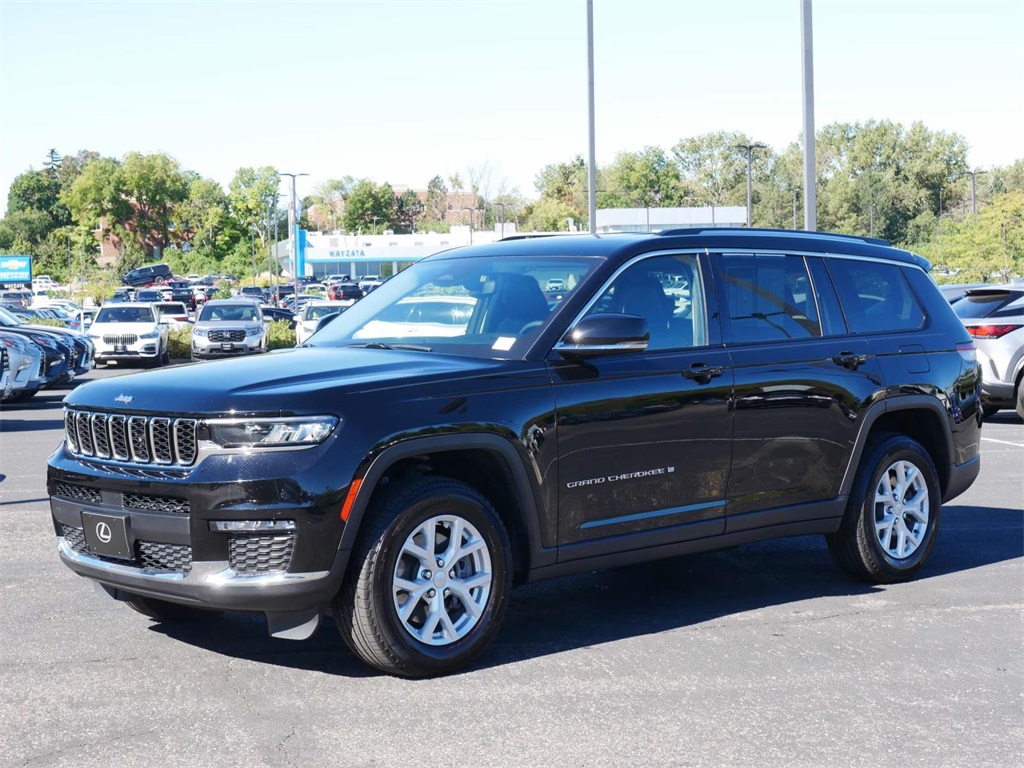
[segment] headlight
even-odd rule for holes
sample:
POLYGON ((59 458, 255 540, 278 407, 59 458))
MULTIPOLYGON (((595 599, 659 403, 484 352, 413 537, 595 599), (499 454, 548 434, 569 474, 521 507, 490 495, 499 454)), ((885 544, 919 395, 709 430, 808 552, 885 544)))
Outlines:
POLYGON ((193 335, 200 337, 204 337, 204 338, 208 336, 208 329, 202 328, 194 327, 192 331, 193 335))
POLYGON ((268 448, 290 446, 308 446, 321 443, 328 437, 338 424, 339 420, 333 416, 312 416, 304 417, 233 419, 212 419, 204 422, 212 441, 224 448, 268 448))
POLYGON ((145 339, 151 339, 158 338, 160 335, 159 331, 155 330, 150 332, 140 334, 138 338, 145 339))
POLYGON ((256 337, 261 335, 263 331, 262 327, 257 327, 253 328, 250 328, 246 330, 247 337, 256 337))

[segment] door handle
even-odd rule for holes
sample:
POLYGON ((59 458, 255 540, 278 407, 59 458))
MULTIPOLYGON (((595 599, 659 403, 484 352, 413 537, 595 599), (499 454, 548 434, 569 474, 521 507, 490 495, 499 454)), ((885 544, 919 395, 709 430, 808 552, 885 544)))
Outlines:
POLYGON ((833 363, 848 370, 855 370, 861 365, 867 363, 867 356, 844 351, 832 357, 833 363))
POLYGON ((681 371, 682 375, 688 379, 692 379, 700 383, 707 383, 714 377, 721 376, 724 370, 720 367, 714 367, 701 363, 693 363, 690 367, 681 371))

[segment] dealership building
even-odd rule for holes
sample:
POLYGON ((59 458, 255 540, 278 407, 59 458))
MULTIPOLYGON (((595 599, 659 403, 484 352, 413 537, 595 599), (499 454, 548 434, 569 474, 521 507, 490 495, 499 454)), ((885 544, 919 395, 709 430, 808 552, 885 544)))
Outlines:
MULTIPOLYGON (((352 276, 394 274, 412 263, 439 252, 472 244, 491 243, 517 233, 514 222, 506 222, 503 226, 498 224, 491 230, 477 230, 465 225, 453 225, 449 233, 383 234, 349 234, 342 232, 307 232, 304 256, 306 274, 322 278, 334 274, 347 274, 352 276)), ((662 231, 683 228, 743 227, 746 220, 746 208, 741 206, 720 207, 710 206, 691 208, 597 209, 597 233, 662 231)), ((292 258, 288 241, 278 244, 276 253, 283 273, 292 275, 292 258)))

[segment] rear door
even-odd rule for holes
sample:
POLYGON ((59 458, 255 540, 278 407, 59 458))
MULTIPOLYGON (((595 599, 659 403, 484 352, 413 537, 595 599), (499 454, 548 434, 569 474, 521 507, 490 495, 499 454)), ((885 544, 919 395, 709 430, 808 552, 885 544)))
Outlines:
POLYGON ((733 458, 727 492, 727 532, 832 516, 836 512, 825 503, 837 496, 861 424, 860 417, 872 401, 885 395, 880 369, 866 340, 849 336, 836 293, 821 258, 791 253, 717 253, 713 258, 720 294, 725 338, 735 373, 733 458))

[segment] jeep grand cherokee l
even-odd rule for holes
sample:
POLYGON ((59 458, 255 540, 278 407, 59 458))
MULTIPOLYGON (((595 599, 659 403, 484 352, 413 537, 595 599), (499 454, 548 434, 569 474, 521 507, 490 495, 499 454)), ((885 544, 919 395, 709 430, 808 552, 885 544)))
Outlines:
POLYGON ((980 373, 971 338, 929 278, 927 261, 874 240, 812 233, 717 229, 638 234, 522 238, 437 253, 395 276, 297 349, 185 368, 86 383, 65 398, 65 440, 49 460, 48 489, 61 560, 143 614, 162 620, 203 617, 220 610, 262 611, 274 636, 303 640, 332 611, 345 641, 366 662, 389 673, 410 676, 440 675, 467 665, 497 633, 513 583, 786 536, 822 533, 837 564, 856 578, 884 584, 911 578, 924 566, 937 540, 942 503, 965 491, 979 473, 980 373), (433 300, 464 312, 457 328, 409 316, 399 325, 382 321, 398 305, 433 300), (688 302, 678 302, 664 289, 680 279, 689 285, 688 302), (556 276, 572 288, 550 300, 542 289, 556 276))

